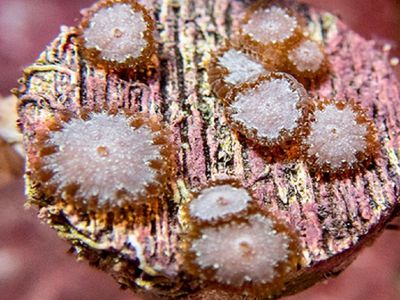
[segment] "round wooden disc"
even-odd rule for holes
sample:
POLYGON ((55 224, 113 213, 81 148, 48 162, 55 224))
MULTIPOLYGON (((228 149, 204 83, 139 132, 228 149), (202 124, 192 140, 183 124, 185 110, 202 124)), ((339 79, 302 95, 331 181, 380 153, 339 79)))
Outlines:
MULTIPOLYGON (((74 28, 63 28, 60 34, 41 55, 35 63, 26 69, 19 91, 19 113, 26 149, 32 143, 37 125, 54 111, 65 110, 75 111, 83 107, 93 109, 104 105, 162 116, 172 130, 177 148, 178 180, 170 185, 172 193, 169 201, 157 201, 139 208, 123 220, 95 213, 87 214, 64 205, 59 201, 45 197, 36 183, 30 180, 30 169, 28 164, 26 181, 29 202, 38 206, 40 218, 57 230, 61 237, 70 241, 74 254, 111 274, 122 286, 138 290, 144 289, 162 295, 173 296, 188 292, 190 283, 184 279, 177 258, 179 234, 185 226, 180 217, 180 204, 187 199, 189 191, 213 179, 233 177, 255 190, 261 204, 296 229, 301 242, 303 259, 298 271, 287 282, 283 295, 292 294, 341 271, 353 260, 361 248, 372 240, 397 211, 399 202, 400 181, 399 146, 400 116, 398 108, 400 104, 399 84, 388 62, 388 54, 378 49, 373 41, 367 41, 352 31, 332 14, 317 11, 304 5, 293 4, 307 18, 312 37, 324 43, 331 67, 328 80, 309 91, 314 95, 354 100, 365 107, 378 128, 381 154, 369 169, 353 178, 320 182, 309 173, 304 163, 267 163, 257 151, 243 138, 239 138, 231 131, 223 114, 223 107, 211 93, 207 80, 207 63, 212 52, 222 45, 224 39, 231 37, 238 27, 246 4, 237 0, 172 1, 166 0, 144 1, 158 22, 159 64, 146 81, 137 81, 96 69, 81 57, 74 28)), ((226 295, 221 291, 205 290, 188 297, 192 299, 234 299, 235 295, 226 295)))

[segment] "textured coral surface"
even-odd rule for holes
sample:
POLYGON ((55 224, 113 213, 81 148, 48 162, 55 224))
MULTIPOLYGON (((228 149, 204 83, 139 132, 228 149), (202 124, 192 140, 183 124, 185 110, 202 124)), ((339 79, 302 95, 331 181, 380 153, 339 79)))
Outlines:
MULTIPOLYGON (((56 0, 38 0, 34 2, 29 0, 0 0, 0 22, 3 30, 0 34, 0 63, 2 70, 0 93, 4 95, 8 93, 10 89, 14 87, 23 67, 30 64, 50 41, 57 35, 61 24, 72 25, 79 16, 79 10, 90 6, 95 1, 89 0, 72 0, 68 1, 56 0)), ((306 2, 342 15, 346 23, 364 36, 393 44, 400 40, 400 35, 398 28, 400 10, 397 0, 386 0, 372 1, 358 0, 350 2, 346 0, 331 1, 321 0, 307 0, 306 2)), ((400 49, 396 48, 394 54, 400 55, 400 49)))
MULTIPOLYGON (((361 293, 355 292, 353 289, 353 292, 348 292, 346 295, 346 287, 351 286, 349 285, 357 286, 354 284, 346 283, 347 279, 346 280, 344 276, 338 280, 342 285, 341 284, 342 289, 329 288, 333 285, 327 285, 329 286, 320 288, 320 292, 318 300, 319 299, 325 299, 323 295, 323 290, 329 290, 333 292, 332 290, 336 290, 334 292, 338 293, 342 292, 342 299, 344 293, 345 297, 344 299, 356 299, 358 295, 362 295, 361 293)), ((385 247, 383 241, 381 241, 381 248, 376 248, 380 250, 375 250, 380 253, 379 257, 377 264, 379 265, 374 269, 382 268, 383 264, 383 262, 379 260, 380 259, 384 259, 381 257, 386 257, 390 256, 390 253, 397 253, 391 250, 395 251, 389 247, 385 247), (384 255, 387 254, 388 252, 388 255, 384 255)), ((381 286, 381 281, 375 278, 374 283, 379 286, 377 287, 373 285, 367 286, 362 290, 369 296, 374 297, 370 295, 378 295, 382 296, 382 294, 377 294, 378 292, 382 292, 382 291, 379 287, 383 286, 383 282, 381 286), (371 287, 372 286, 375 288, 371 289, 371 287)), ((357 282, 360 277, 367 276, 368 273, 373 273, 371 272, 363 272, 357 273, 357 271, 353 271, 354 276, 357 277, 357 282)), ((394 291, 389 288, 386 288, 387 297, 394 297, 393 295, 394 291)), ((50 294, 45 294, 44 297, 48 299, 55 298, 53 297, 57 298, 57 296, 53 296, 50 294)), ((395 235, 393 235, 387 234, 386 236, 388 240, 390 239, 392 242, 394 237, 395 239, 395 235)), ((370 261, 372 255, 370 251, 370 256, 365 256, 364 260, 366 261, 370 261)), ((5 257, 4 261, 10 261, 6 258, 11 256, 9 254, 7 257, 7 252, 3 257, 5 257)), ((43 295, 43 294, 46 289, 40 289, 40 291, 42 291, 40 295, 44 296, 43 295)), ((45 285, 49 284, 47 280, 42 280, 44 281, 44 285, 45 285)), ((357 266, 359 266, 360 265, 356 265, 353 269, 353 270, 357 270, 357 266)), ((104 293, 104 299, 106 299, 106 294, 108 293, 104 293)), ((77 285, 81 286, 82 282, 80 282, 77 285)), ((69 273, 64 271, 63 276, 65 276, 65 273, 69 273)), ((42 264, 38 264, 39 266, 43 266, 43 262, 42 264)), ((10 271, 13 268, 9 266, 10 271)), ((385 269, 386 268, 383 268, 383 273, 385 269)), ((60 283, 60 286, 62 286, 62 283, 60 283)), ((71 293, 71 290, 69 290, 69 293, 71 293)), ((21 187, 15 187, 17 188, 15 189, 19 188, 21 187)), ((36 290, 39 291, 39 288, 36 290)), ((31 298, 26 298, 29 299, 33 299, 31 298)), ((388 274, 390 273, 388 270, 388 274)), ((58 297, 60 297, 59 295, 58 293, 58 297)), ((393 241, 392 243, 389 244, 393 244, 393 241)), ((35 293, 32 294, 36 295, 35 293)), ((377 256, 374 257, 377 258, 377 256)), ((384 278, 383 275, 382 278, 384 278)), ((9 274, 11 273, 6 273, 9 274)), ((57 276, 52 276, 55 277, 57 276)), ((60 292, 62 291, 57 291, 60 292)), ((389 299, 391 298, 386 298, 389 299)), ((361 296, 360 297, 361 300, 361 296)))

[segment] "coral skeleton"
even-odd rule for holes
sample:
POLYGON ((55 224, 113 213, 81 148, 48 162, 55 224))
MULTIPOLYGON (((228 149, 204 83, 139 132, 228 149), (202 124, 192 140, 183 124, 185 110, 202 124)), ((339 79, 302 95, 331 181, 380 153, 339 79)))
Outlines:
POLYGON ((228 181, 216 181, 205 188, 201 189, 193 198, 189 204, 189 213, 192 218, 202 221, 212 221, 222 219, 234 214, 237 215, 247 209, 253 204, 253 200, 251 194, 243 187, 239 183, 228 181))
POLYGON ((83 52, 87 58, 95 63, 111 69, 117 70, 127 68, 144 67, 149 61, 155 50, 155 42, 153 37, 154 23, 145 8, 135 1, 125 0, 105 0, 96 4, 90 9, 85 11, 81 27, 81 33, 80 40, 84 48, 83 52))
POLYGON ((303 122, 305 106, 308 98, 304 88, 292 76, 282 73, 269 73, 271 74, 259 77, 256 82, 242 85, 233 92, 229 104, 226 108, 227 115, 234 129, 260 144, 269 146, 279 144, 295 137, 305 124, 303 122))
POLYGON ((66 122, 55 121, 57 125, 50 126, 47 134, 41 138, 38 134, 37 150, 40 154, 38 169, 40 174, 50 174, 46 180, 40 180, 54 195, 66 200, 72 200, 79 205, 86 204, 95 204, 95 208, 123 207, 127 205, 144 202, 150 198, 157 196, 166 184, 167 175, 172 172, 168 146, 168 137, 159 125, 156 120, 137 115, 134 119, 122 114, 110 114, 103 112, 101 113, 91 113, 85 118, 71 118, 66 122))
POLYGON ((342 173, 353 169, 357 169, 365 162, 374 157, 377 153, 378 145, 376 133, 376 129, 373 123, 367 116, 365 110, 358 105, 351 101, 350 102, 327 100, 317 103, 315 110, 311 115, 311 119, 310 132, 304 142, 307 150, 307 156, 306 160, 311 166, 317 168, 320 172, 342 173))
POLYGON ((208 72, 209 82, 213 91, 222 101, 235 86, 254 80, 263 74, 267 73, 267 71, 261 62, 247 54, 228 45, 227 47, 220 49, 213 57, 209 65, 208 72))
POLYGON ((203 226, 196 230, 189 242, 188 253, 188 260, 189 272, 196 274, 208 282, 220 284, 224 288, 261 296, 272 292, 272 290, 280 288, 285 276, 294 269, 298 261, 297 242, 291 230, 276 221, 274 217, 260 212, 255 212, 245 217, 236 217, 227 222, 223 222, 216 225, 203 226))

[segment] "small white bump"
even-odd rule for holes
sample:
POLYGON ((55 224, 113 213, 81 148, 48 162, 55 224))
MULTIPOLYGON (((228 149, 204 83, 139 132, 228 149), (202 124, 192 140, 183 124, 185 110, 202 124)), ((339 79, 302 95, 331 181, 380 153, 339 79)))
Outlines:
POLYGON ((246 189, 232 186, 228 184, 222 184, 203 189, 197 197, 192 200, 189 206, 191 216, 198 218, 201 220, 211 220, 225 217, 227 215, 240 212, 247 208, 252 198, 249 194, 246 189))

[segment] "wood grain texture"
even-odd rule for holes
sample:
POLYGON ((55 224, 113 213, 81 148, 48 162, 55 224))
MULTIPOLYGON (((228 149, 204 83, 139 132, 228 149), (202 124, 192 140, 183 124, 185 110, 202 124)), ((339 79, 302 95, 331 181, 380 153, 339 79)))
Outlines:
MULTIPOLYGON (((134 289, 141 288, 163 295, 178 295, 189 291, 189 282, 183 278, 177 255, 179 233, 186 228, 179 210, 180 204, 187 200, 188 192, 211 179, 234 177, 255 191, 261 204, 297 230, 303 249, 303 259, 298 271, 288 279, 284 294, 292 294, 341 271, 353 260, 359 250, 373 239, 396 212, 398 207, 400 181, 399 146, 400 114, 397 108, 400 104, 399 84, 388 62, 387 54, 377 49, 374 41, 367 41, 348 29, 340 20, 328 13, 318 12, 304 5, 296 6, 309 21, 309 27, 313 37, 324 42, 331 65, 331 76, 320 86, 310 88, 314 96, 354 99, 368 110, 379 131, 381 155, 365 173, 349 179, 329 181, 317 181, 302 162, 282 163, 278 162, 268 163, 244 138, 236 136, 228 127, 221 104, 211 94, 207 80, 206 69, 210 56, 238 27, 246 3, 236 0, 169 1, 160 0, 145 2, 158 22, 159 66, 146 81, 137 81, 108 74, 91 66, 80 56, 74 28, 65 28, 34 64, 26 69, 19 92, 19 114, 27 155, 34 155, 30 147, 37 129, 55 111, 65 109, 76 111, 83 107, 94 109, 102 105, 161 115, 171 128, 177 148, 178 180, 172 184, 170 201, 157 201, 139 208, 124 220, 98 214, 83 214, 57 200, 44 197, 37 183, 30 181, 28 164, 27 173, 28 203, 39 206, 39 216, 72 244, 72 252, 114 276, 122 286, 134 289)), ((204 290, 189 299, 218 299, 236 298, 218 291, 204 290)))

